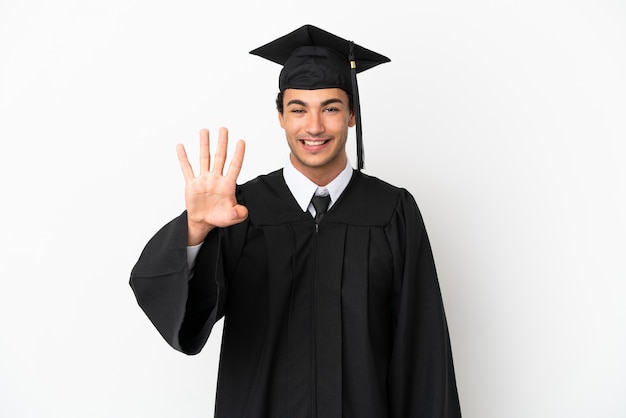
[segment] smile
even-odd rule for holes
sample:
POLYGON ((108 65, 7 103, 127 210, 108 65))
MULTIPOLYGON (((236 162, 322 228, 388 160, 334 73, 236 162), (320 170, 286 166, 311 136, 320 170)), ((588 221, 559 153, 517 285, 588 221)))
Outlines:
POLYGON ((324 144, 330 140, 301 140, 302 143, 307 146, 319 146, 324 144))

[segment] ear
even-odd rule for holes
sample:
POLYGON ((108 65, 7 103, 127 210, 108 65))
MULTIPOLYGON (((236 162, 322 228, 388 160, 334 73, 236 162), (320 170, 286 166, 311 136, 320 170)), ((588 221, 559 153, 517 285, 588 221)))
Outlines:
POLYGON ((352 111, 350 113, 350 118, 348 124, 349 127, 354 127, 356 123, 356 118, 355 113, 356 112, 352 111))

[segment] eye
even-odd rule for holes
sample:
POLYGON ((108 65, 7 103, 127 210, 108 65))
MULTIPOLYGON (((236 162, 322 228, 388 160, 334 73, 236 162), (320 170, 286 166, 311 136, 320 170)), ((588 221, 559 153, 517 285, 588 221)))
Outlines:
POLYGON ((340 109, 336 107, 331 106, 326 108, 323 110, 326 112, 332 113, 335 112, 339 112, 340 109))

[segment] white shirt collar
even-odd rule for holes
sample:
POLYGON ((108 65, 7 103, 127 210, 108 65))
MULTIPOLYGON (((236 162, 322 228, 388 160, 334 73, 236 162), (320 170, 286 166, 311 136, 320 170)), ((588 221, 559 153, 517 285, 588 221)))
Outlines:
MULTIPOLYGON (((311 199, 315 193, 319 186, 309 179, 294 167, 289 157, 283 171, 283 177, 290 191, 301 208, 304 212, 308 210, 311 199)), ((347 186, 352 176, 353 169, 348 160, 343 171, 328 184, 324 186, 329 192, 331 199, 329 209, 336 202, 347 186)))

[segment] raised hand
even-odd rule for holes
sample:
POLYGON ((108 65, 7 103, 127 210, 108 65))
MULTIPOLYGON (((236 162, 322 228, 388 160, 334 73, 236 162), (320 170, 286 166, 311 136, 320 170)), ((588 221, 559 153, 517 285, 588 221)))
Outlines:
POLYGON ((242 166, 245 149, 245 143, 242 139, 237 142, 234 154, 228 169, 224 175, 224 168, 227 156, 228 130, 220 127, 217 147, 212 162, 210 153, 209 140, 209 131, 205 129, 200 131, 200 158, 199 175, 196 177, 187 156, 185 149, 182 144, 177 144, 177 155, 185 181, 185 201, 188 219, 188 245, 196 245, 203 242, 209 232, 215 227, 227 227, 241 222, 247 218, 248 212, 246 207, 238 204, 235 193, 236 189, 236 181, 242 166))

